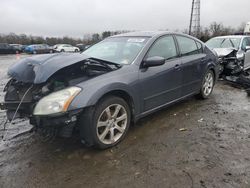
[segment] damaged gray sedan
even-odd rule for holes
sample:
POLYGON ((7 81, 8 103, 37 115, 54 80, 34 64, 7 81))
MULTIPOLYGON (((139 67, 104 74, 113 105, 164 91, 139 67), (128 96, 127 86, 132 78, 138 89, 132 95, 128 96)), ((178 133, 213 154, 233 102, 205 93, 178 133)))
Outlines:
POLYGON ((34 56, 24 59, 10 67, 8 73, 10 80, 4 89, 6 93, 5 100, 0 107, 7 110, 7 116, 10 121, 18 118, 28 117, 36 129, 44 131, 48 134, 56 133, 64 137, 70 137, 73 131, 78 129, 83 143, 103 149, 114 146, 123 139, 131 123, 166 106, 190 96, 198 94, 200 98, 206 99, 211 95, 215 82, 218 77, 218 70, 217 57, 199 40, 186 35, 166 32, 141 32, 126 34, 110 37, 79 54, 70 54, 66 53, 34 56))
POLYGON ((221 75, 225 76, 229 76, 238 74, 250 68, 250 36, 233 35, 231 36, 222 36, 213 38, 206 42, 207 46, 215 51, 219 57, 220 65, 220 69, 221 75))

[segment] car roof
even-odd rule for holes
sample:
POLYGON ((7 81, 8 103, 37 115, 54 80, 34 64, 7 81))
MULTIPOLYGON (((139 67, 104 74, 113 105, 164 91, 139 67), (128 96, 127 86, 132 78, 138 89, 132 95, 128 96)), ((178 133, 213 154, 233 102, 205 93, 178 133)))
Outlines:
POLYGON ((176 32, 166 31, 140 31, 136 32, 132 32, 116 35, 110 37, 108 38, 119 37, 147 37, 151 38, 156 37, 160 37, 168 34, 172 34, 184 36, 191 38, 202 43, 200 40, 192 36, 185 34, 176 32))
POLYGON ((244 35, 226 35, 228 36, 223 36, 213 37, 216 38, 243 38, 248 36, 244 35))
POLYGON ((112 36, 113 37, 151 37, 167 34, 173 34, 173 32, 165 31, 139 31, 135 32, 132 32, 120 34, 112 36))

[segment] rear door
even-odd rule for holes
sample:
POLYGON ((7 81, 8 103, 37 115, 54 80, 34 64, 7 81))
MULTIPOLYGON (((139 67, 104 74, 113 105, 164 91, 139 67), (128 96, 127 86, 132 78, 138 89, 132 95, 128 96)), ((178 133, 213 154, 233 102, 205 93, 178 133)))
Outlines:
POLYGON ((70 45, 65 45, 64 48, 66 52, 71 52, 72 50, 72 46, 70 45))
POLYGON ((43 53, 43 49, 42 45, 37 45, 35 48, 38 54, 39 53, 43 53))
POLYGON ((39 53, 44 53, 45 51, 45 46, 43 45, 39 45, 39 53))
POLYGON ((49 51, 49 46, 45 44, 43 46, 43 53, 49 53, 50 49, 49 51))
POLYGON ((70 45, 69 49, 70 47, 70 52, 74 52, 75 48, 74 47, 70 45))
POLYGON ((205 60, 206 54, 203 53, 203 48, 202 44, 188 37, 177 35, 176 34, 177 43, 178 41, 179 50, 181 55, 182 67, 183 76, 182 83, 182 88, 181 97, 186 96, 198 91, 200 89, 200 85, 203 73, 202 73, 204 69, 205 65, 205 60))
POLYGON ((158 38, 155 42, 151 47, 145 57, 146 58, 158 56, 162 57, 166 59, 165 64, 157 67, 141 68, 139 72, 140 86, 141 90, 140 94, 143 101, 141 101, 143 112, 146 112, 171 102, 179 98, 180 98, 181 92, 182 75, 181 66, 181 62, 178 56, 176 45, 175 41, 173 36, 169 35, 158 38))
POLYGON ((13 47, 8 44, 4 44, 5 54, 13 54, 14 53, 14 49, 12 48, 13 47))

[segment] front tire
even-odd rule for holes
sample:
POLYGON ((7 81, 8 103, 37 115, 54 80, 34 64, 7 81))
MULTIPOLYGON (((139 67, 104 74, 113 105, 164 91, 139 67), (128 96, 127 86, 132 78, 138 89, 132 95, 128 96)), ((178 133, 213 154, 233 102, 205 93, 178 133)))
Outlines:
POLYGON ((131 112, 129 107, 127 103, 121 98, 114 96, 110 96, 103 99, 97 104, 95 108, 89 109, 85 112, 80 120, 80 126, 81 136, 87 145, 92 145, 99 149, 106 149, 114 146, 120 142, 125 136, 129 128, 131 116, 131 112))
POLYGON ((212 93, 214 87, 215 81, 215 76, 212 70, 211 69, 207 71, 203 79, 202 84, 199 95, 197 96, 202 99, 206 99, 209 98, 212 93))

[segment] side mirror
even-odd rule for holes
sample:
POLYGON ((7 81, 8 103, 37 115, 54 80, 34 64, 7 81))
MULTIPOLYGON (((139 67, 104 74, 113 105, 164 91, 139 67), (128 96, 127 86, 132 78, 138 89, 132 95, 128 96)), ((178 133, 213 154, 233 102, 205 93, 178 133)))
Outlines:
POLYGON ((143 61, 143 67, 146 68, 151 67, 160 66, 164 64, 165 64, 165 58, 158 56, 153 56, 155 57, 150 57, 144 60, 143 61))
POLYGON ((249 51, 250 50, 250 46, 246 46, 245 51, 249 51))

